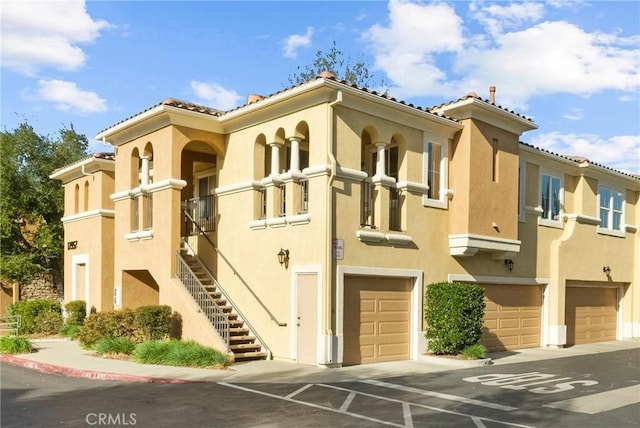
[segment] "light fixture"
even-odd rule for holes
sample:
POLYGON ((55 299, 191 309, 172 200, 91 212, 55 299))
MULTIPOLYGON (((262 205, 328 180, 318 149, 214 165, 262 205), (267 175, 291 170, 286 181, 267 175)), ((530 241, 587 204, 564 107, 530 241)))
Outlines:
POLYGON ((512 271, 514 267, 514 263, 512 259, 505 259, 504 262, 505 266, 508 270, 510 272, 512 271))
POLYGON ((611 276, 611 268, 608 266, 603 266, 603 271, 608 278, 611 276))
POLYGON ((287 267, 288 269, 289 257, 289 251, 287 248, 286 250, 281 248, 277 255, 280 265, 284 265, 286 269, 287 267))

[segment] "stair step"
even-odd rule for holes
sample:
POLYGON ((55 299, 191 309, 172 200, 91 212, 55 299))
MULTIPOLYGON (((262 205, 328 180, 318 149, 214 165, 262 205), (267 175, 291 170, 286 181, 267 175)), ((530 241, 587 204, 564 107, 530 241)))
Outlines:
POLYGON ((268 356, 266 352, 244 352, 242 353, 234 353, 234 358, 236 362, 240 361, 244 361, 260 359, 264 359, 268 356))
POLYGON ((235 344, 238 344, 238 342, 251 342, 256 340, 256 336, 242 335, 233 335, 235 336, 230 336, 229 340, 235 344))
POLYGON ((232 327, 228 329, 231 334, 240 334, 244 333, 248 334, 250 330, 248 328, 238 327, 232 327))
POLYGON ((234 352, 234 353, 239 352, 248 352, 252 350, 254 351, 258 351, 261 349, 261 345, 257 344, 234 344, 229 346, 230 350, 234 352))

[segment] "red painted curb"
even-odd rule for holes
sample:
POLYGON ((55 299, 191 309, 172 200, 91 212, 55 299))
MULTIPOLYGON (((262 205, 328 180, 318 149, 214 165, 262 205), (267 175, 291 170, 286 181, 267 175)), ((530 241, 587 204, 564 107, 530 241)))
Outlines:
POLYGON ((109 381, 137 382, 156 383, 171 383, 175 384, 192 383, 197 381, 182 379, 163 378, 148 376, 144 376, 125 374, 121 374, 110 372, 104 372, 89 370, 77 369, 39 362, 6 354, 0 354, 0 362, 22 367, 48 374, 62 375, 68 377, 109 381))

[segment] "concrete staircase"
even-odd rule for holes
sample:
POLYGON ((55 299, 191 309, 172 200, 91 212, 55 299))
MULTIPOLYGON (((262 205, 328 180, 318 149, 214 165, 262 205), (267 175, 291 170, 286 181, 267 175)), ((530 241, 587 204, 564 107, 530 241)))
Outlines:
POLYGON ((193 273, 198 279, 206 291, 218 307, 224 314, 228 320, 229 326, 229 350, 234 353, 235 362, 263 359, 268 358, 268 353, 265 348, 261 345, 249 327, 230 303, 216 284, 218 284, 196 255, 191 254, 185 249, 181 249, 180 255, 193 273))

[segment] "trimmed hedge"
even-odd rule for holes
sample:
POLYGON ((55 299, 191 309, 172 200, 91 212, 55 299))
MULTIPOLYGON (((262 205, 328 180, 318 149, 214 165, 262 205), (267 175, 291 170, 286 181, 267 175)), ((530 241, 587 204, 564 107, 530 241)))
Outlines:
POLYGON ((8 306, 8 315, 21 315, 21 326, 19 330, 19 334, 45 333, 49 333, 50 325, 50 321, 56 316, 44 315, 47 313, 61 314, 61 306, 60 301, 48 299, 35 299, 37 300, 21 301, 13 303, 8 306))
POLYGON ((86 301, 82 300, 69 301, 65 306, 65 310, 67 314, 66 325, 75 325, 80 326, 82 325, 87 314, 86 307, 86 301))
POLYGON ((128 339, 135 343, 139 343, 149 340, 156 340, 166 338, 171 330, 172 316, 172 309, 168 306, 163 305, 159 306, 146 306, 135 308, 130 308, 114 311, 93 313, 86 318, 83 325, 78 333, 77 337, 82 346, 90 348, 101 339, 116 337, 128 339))
POLYGON ((485 304, 484 299, 484 288, 478 285, 459 283, 435 283, 428 286, 425 299, 425 320, 427 324, 426 338, 428 339, 428 350, 436 354, 445 354, 458 355, 467 347, 480 343, 482 332, 485 304))

